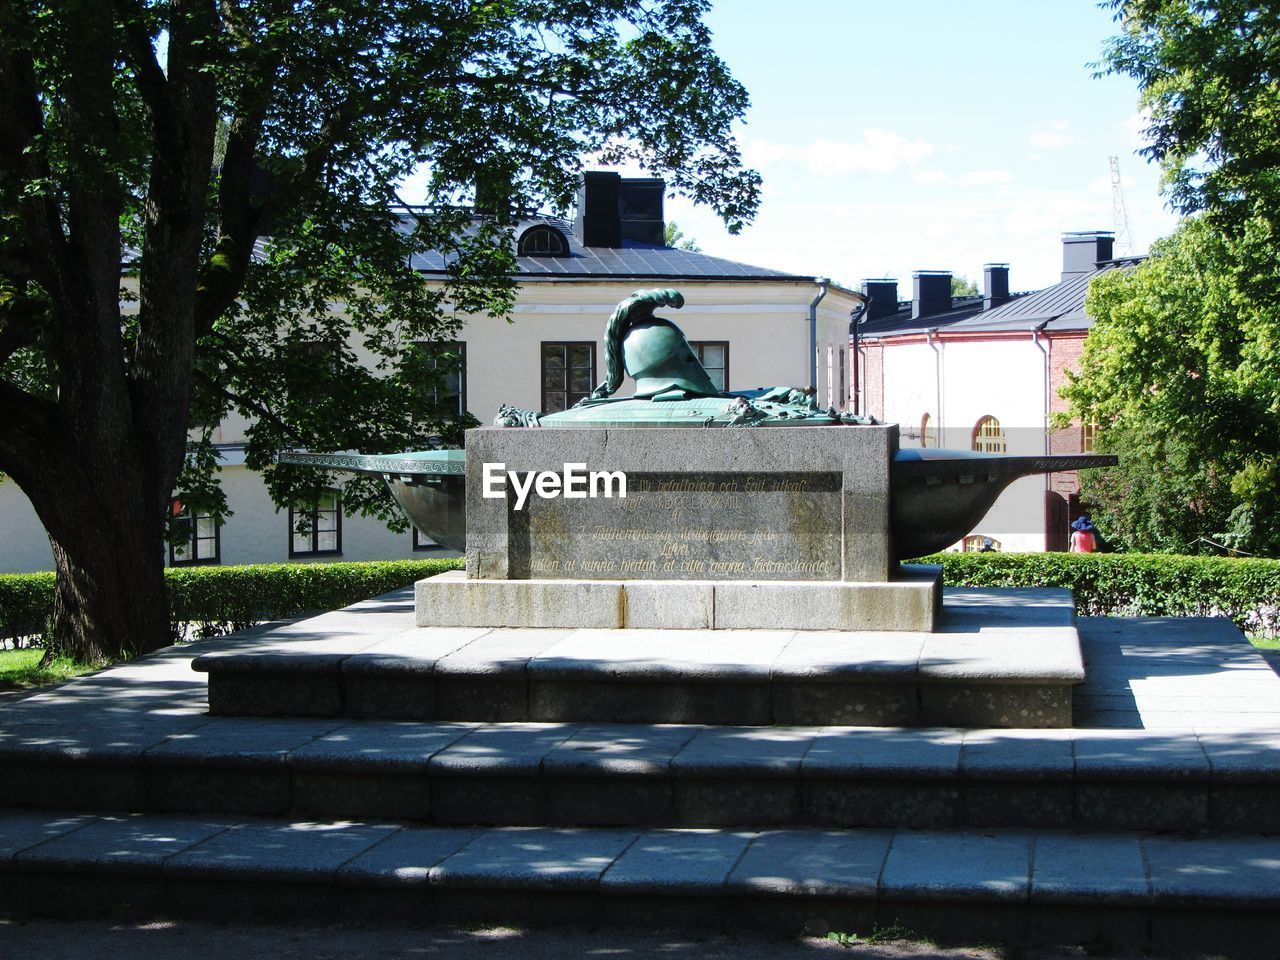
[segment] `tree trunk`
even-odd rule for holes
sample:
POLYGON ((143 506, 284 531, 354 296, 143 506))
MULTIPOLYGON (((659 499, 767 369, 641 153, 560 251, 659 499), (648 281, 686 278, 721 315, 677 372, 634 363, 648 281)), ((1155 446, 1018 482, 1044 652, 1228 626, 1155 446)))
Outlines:
POLYGON ((85 662, 97 663, 132 657, 172 644, 173 640, 164 572, 164 512, 159 498, 142 494, 136 472, 127 469, 127 455, 111 463, 80 464, 72 479, 28 492, 50 535, 57 576, 51 636, 47 656, 66 655, 85 662), (123 478, 133 475, 133 484, 123 478))

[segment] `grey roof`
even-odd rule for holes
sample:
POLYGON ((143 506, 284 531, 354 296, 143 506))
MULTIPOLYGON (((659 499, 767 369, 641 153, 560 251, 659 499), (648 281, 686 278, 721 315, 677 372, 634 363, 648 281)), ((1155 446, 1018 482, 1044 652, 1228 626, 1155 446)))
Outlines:
MULTIPOLYGON (((568 240, 569 254, 563 257, 517 257, 517 277, 584 277, 654 279, 772 279, 813 280, 813 276, 802 276, 741 263, 700 253, 624 239, 621 248, 584 247, 574 233, 572 223, 558 218, 540 217, 519 222, 514 232, 517 238, 531 227, 544 224, 557 229, 568 240)), ((438 251, 427 251, 412 257, 411 266, 425 273, 442 273, 446 268, 446 257, 438 251)))
POLYGON ((1013 332, 1043 329, 1050 333, 1089 329, 1093 321, 1085 314, 1084 303, 1090 282, 1097 276, 1114 269, 1129 269, 1142 261, 1140 257, 1101 262, 1093 272, 1070 278, 1035 292, 1017 295, 1007 303, 988 311, 982 311, 980 299, 976 308, 956 309, 911 320, 909 310, 861 326, 860 337, 877 338, 925 333, 934 330, 949 332, 1013 332))

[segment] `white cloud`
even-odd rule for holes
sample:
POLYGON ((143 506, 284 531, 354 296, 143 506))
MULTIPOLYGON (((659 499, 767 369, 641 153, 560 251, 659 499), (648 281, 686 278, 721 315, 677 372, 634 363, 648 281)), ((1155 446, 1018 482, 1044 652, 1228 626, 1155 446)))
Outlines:
POLYGON ((923 170, 914 174, 912 178, 914 182, 921 184, 939 184, 949 182, 949 176, 945 171, 937 170, 923 170))
POLYGON ((847 142, 818 139, 806 145, 784 144, 761 140, 750 141, 744 148, 744 157, 749 165, 761 169, 786 163, 802 163, 813 176, 840 176, 856 173, 892 173, 904 167, 915 166, 935 151, 934 145, 920 138, 910 139, 894 132, 875 128, 863 130, 862 140, 847 142))
POLYGON ((1011 183, 1015 178, 1009 171, 989 169, 970 171, 960 175, 956 180, 957 185, 964 187, 991 186, 1011 183))
POLYGON ((1151 123, 1152 118, 1149 110, 1144 109, 1128 116, 1121 124, 1129 145, 1135 151, 1148 145, 1144 132, 1151 123))
POLYGON ((1041 149, 1053 151, 1062 150, 1076 143, 1077 139, 1068 133, 1068 124, 1064 121, 1053 121, 1048 128, 1035 131, 1029 134, 1028 141, 1032 146, 1041 149))

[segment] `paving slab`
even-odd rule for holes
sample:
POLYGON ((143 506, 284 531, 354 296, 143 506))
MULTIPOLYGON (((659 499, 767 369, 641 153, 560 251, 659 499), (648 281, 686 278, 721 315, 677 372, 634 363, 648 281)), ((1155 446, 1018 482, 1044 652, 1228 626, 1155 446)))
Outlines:
POLYGON ((1003 730, 966 730, 963 735, 960 756, 960 770, 963 777, 973 779, 1011 779, 1015 778, 1071 780, 1075 769, 1073 750, 1074 731, 1067 729, 1003 730))
POLYGON ((726 831, 703 829, 651 830, 641 835, 617 860, 602 877, 600 885, 603 892, 615 894, 632 893, 660 893, 665 896, 699 894, 722 891, 729 875, 742 857, 748 845, 757 835, 753 832, 726 831))
POLYGON ((543 653, 568 636, 572 631, 568 629, 508 629, 500 628, 489 631, 479 638, 440 659, 436 666, 437 673, 443 675, 481 675, 504 674, 523 670, 530 659, 543 653))
POLYGON ((799 772, 802 761, 820 731, 812 728, 780 727, 712 727, 700 730, 675 757, 672 763, 672 772, 678 776, 795 776, 799 772))
POLYGON ((940 779, 954 776, 958 772, 964 731, 952 728, 919 728, 837 727, 820 730, 802 761, 802 776, 887 777, 911 779, 940 779))
POLYGON ((1095 778, 1143 780, 1157 777, 1207 781, 1210 771, 1209 760, 1197 737, 1145 730, 1085 730, 1075 730, 1072 737, 1077 778, 1085 779, 1095 778))
POLYGON ((1137 836, 1128 835, 1040 834, 1035 839, 1030 894, 1031 901, 1104 905, 1117 905, 1120 901, 1145 902, 1150 899, 1151 889, 1140 840, 1137 836))
POLYGON ((729 891, 786 895, 802 895, 875 899, 879 880, 893 834, 888 831, 773 831, 759 834, 731 872, 727 884, 729 891))
POLYGON ((486 831, 455 853, 431 868, 430 881, 434 886, 469 888, 499 887, 514 890, 543 889, 571 890, 595 889, 604 873, 637 838, 636 831, 556 829, 541 827, 497 828, 486 831))
POLYGON ((231 759, 283 764, 290 752, 346 724, 344 720, 221 718, 214 722, 209 722, 189 732, 176 735, 147 750, 146 757, 152 763, 179 763, 195 764, 218 763, 231 759))
POLYGON ((89 814, 68 812, 28 812, 4 811, 0 816, 0 863, 7 861, 19 852, 80 829, 99 819, 89 814))
POLYGON ((791 630, 587 630, 574 630, 563 640, 529 661, 528 670, 532 679, 564 680, 594 677, 648 680, 672 679, 726 682, 767 679, 772 664, 795 635, 791 630))
POLYGON ((380 639, 371 645, 348 657, 341 664, 342 673, 354 673, 400 671, 433 673, 437 661, 459 651, 492 631, 487 628, 458 628, 418 627, 380 639))
POLYGON ((582 724, 538 723, 517 723, 513 724, 488 724, 478 728, 432 756, 430 763, 431 770, 494 774, 535 773, 539 771, 544 757, 553 749, 581 731, 582 724))
POLYGON ((1256 837, 1242 838, 1200 838, 1190 839, 1155 837, 1143 838, 1142 843, 1149 871, 1153 896, 1166 906, 1226 903, 1238 906, 1274 904, 1280 895, 1280 839, 1256 837))
POLYGON ((826 679, 878 681, 885 680, 914 681, 927 634, 920 632, 894 632, 800 631, 773 661, 772 672, 775 679, 826 679))
POLYGON ((407 827, 391 834, 342 865, 337 872, 338 881, 347 885, 404 886, 424 886, 429 884, 431 869, 459 851, 485 832, 478 828, 429 828, 407 827))
POLYGON ((1020 833, 914 833, 898 832, 894 837, 885 862, 880 888, 882 898, 955 901, 962 900, 1025 900, 1029 893, 1032 836, 1020 833))
POLYGON ((314 769, 368 771, 407 769, 425 769, 430 758, 479 727, 476 723, 446 722, 427 724, 390 721, 359 721, 348 723, 305 743, 288 754, 288 764, 299 769, 314 769))
POLYGON ((233 827, 236 823, 233 819, 136 814, 100 818, 76 830, 63 834, 20 853, 14 858, 17 863, 30 867, 74 871, 129 868, 157 873, 167 859, 233 827))
POLYGON ((239 880, 324 882, 332 880, 340 867, 399 829, 399 825, 344 822, 284 822, 265 820, 239 823, 167 859, 164 864, 164 874, 176 877, 232 877, 239 880))
POLYGON ((550 750, 542 760, 543 770, 554 776, 614 774, 625 775, 664 775, 669 771, 673 758, 701 731, 697 726, 630 724, 604 725, 593 724, 582 727, 579 731, 550 750))

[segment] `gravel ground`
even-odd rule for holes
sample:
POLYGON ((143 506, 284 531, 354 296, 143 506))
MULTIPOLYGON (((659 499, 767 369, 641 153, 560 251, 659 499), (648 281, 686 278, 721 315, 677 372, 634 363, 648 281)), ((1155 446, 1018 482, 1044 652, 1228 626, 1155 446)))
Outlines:
MULTIPOLYGON (((809 939, 786 941, 683 934, 551 930, 329 927, 272 925, 223 925, 185 921, 121 925, 100 921, 0 921, 0 956, 8 960, 171 960, 258 960, 404 960, 439 957, 451 960, 568 960, 572 958, 601 958, 605 960, 847 960, 1073 960, 1087 955, 1082 951, 1050 952, 977 948, 944 948, 913 942, 844 945, 832 940, 809 939)), ((1121 960, 1132 955, 1090 953, 1091 960, 1121 960)), ((1149 953, 1142 960, 1161 960, 1149 953)))

